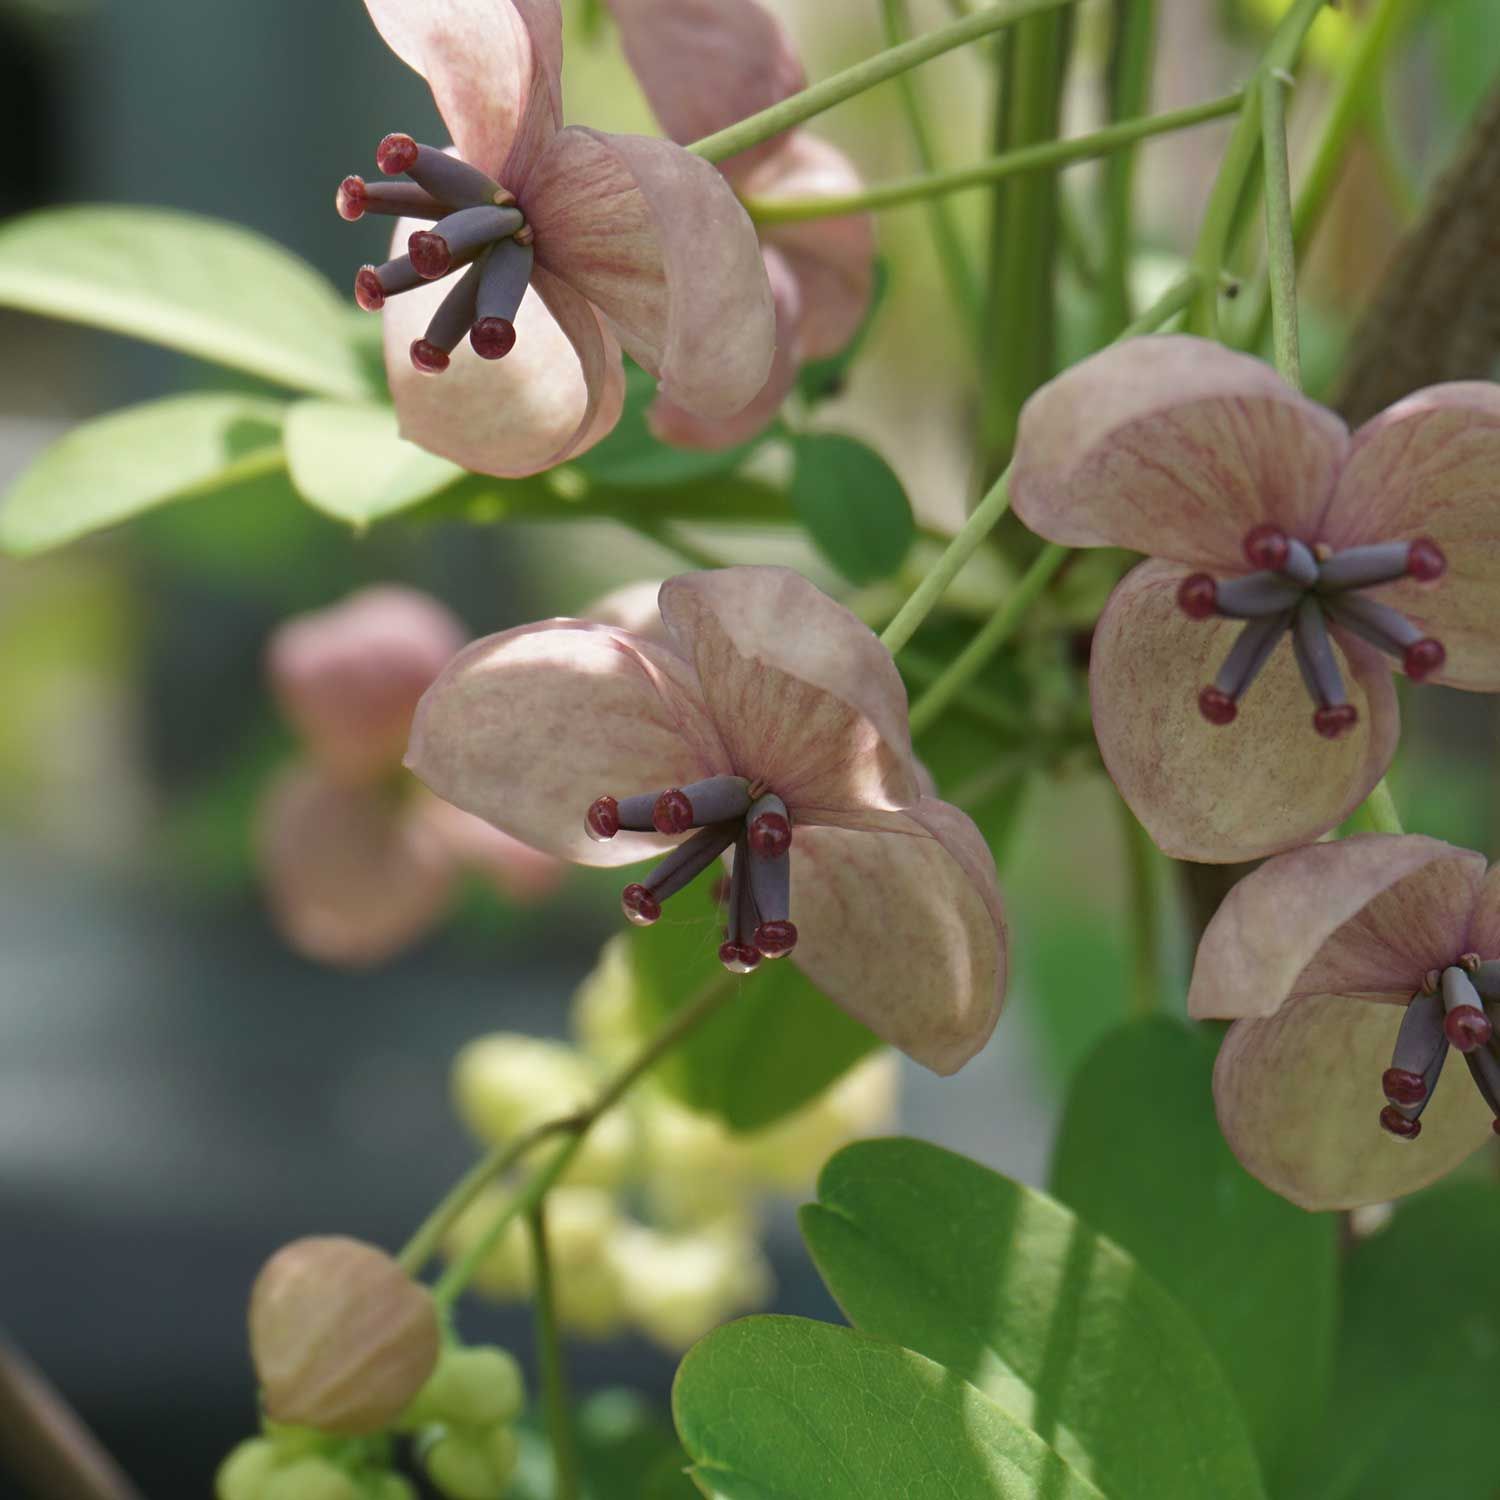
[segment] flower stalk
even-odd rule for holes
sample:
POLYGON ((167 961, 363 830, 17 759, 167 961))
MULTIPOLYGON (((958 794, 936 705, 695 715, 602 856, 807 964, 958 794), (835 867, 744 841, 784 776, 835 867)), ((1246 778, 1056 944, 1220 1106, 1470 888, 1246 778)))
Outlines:
POLYGON ((538 1201, 527 1214, 529 1241, 535 1270, 536 1346, 542 1389, 542 1396, 555 1470, 554 1495, 557 1500, 575 1500, 581 1494, 579 1464, 570 1411, 569 1391, 561 1341, 553 1271, 548 1242, 545 1201, 538 1201))
POLYGON ((1299 391, 1302 385, 1297 297, 1297 275, 1285 117, 1285 92, 1292 83, 1291 75, 1277 71, 1266 75, 1260 90, 1265 181, 1265 218, 1269 285, 1272 311, 1274 360, 1278 373, 1299 391))

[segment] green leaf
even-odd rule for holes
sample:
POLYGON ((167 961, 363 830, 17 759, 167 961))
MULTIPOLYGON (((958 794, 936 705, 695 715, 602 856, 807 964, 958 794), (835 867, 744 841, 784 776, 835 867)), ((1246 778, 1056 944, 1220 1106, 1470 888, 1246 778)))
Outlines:
POLYGON ((873 269, 872 294, 860 326, 844 349, 829 357, 805 363, 799 372, 797 386, 799 393, 808 404, 814 405, 841 393, 847 380, 849 370, 867 339, 889 291, 890 279, 888 263, 883 257, 877 257, 873 269))
POLYGON ((1274 1492, 1280 1463, 1304 1424, 1317 1424, 1329 1389, 1336 1320, 1336 1226, 1332 1217, 1309 1215, 1266 1189, 1241 1168, 1222 1139, 1214 1113, 1211 1084, 1214 1047, 1209 1039, 1163 1017, 1124 1026, 1105 1040, 1074 1077, 1052 1163, 1052 1191, 1093 1227, 1119 1243, 1193 1315, 1240 1397, 1274 1492))
POLYGON ((362 526, 418 504, 459 480, 466 470, 400 437, 394 410, 391 406, 312 399, 296 403, 288 413, 285 434, 287 463, 294 485, 309 503, 332 517, 362 526))
POLYGON ((1070 1468, 1058 1454, 958 1375, 911 1351, 833 1326, 787 1317, 753 1317, 722 1327, 693 1347, 678 1370, 672 1402, 679 1434, 695 1465, 694 1476, 705 1493, 734 1500, 962 1500, 1101 1500, 1100 1491, 1070 1468))
POLYGON ((154 342, 294 388, 342 398, 366 394, 369 382, 348 335, 352 320, 343 300, 314 269, 271 240, 238 225, 169 210, 91 205, 44 210, 0 224, 0 304, 94 326, 154 342))
POLYGON ((975 1385, 1012 1417, 1037 1433, 1112 1500, 1231 1500, 1263 1496, 1258 1467, 1242 1413, 1226 1379, 1189 1316, 1125 1253, 1082 1223, 1062 1205, 949 1151, 913 1139, 856 1142, 829 1159, 818 1182, 818 1202, 801 1210, 801 1226, 816 1266, 855 1327, 923 1353, 975 1385))
POLYGON ((892 575, 900 566, 915 534, 915 523, 902 483, 880 455, 857 439, 835 434, 799 434, 793 442, 794 470, 789 496, 793 509, 822 553, 851 582, 864 585, 892 575))
MULTIPOLYGON (((716 1115, 733 1131, 750 1132, 768 1126, 818 1095, 880 1042, 864 1027, 833 1005, 788 959, 765 963, 740 981, 741 995, 678 1046, 657 1074, 665 1085, 689 1107, 716 1115)), ((642 1022, 651 1028, 699 994, 705 986, 727 978, 717 956, 724 919, 711 894, 712 878, 707 875, 673 899, 662 920, 650 928, 630 930, 631 953, 642 1022)))
POLYGON ((43 452, 12 485, 0 508, 0 549, 16 555, 37 554, 170 501, 213 490, 281 467, 281 404, 269 399, 218 393, 178 396, 130 407, 78 425, 43 452))

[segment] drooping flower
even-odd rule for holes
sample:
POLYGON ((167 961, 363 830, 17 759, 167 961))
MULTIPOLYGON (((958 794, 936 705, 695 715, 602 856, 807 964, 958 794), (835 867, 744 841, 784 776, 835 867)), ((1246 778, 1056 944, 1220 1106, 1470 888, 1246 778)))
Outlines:
POLYGON ((740 567, 678 576, 661 586, 660 609, 670 647, 609 625, 560 618, 476 641, 449 664, 418 705, 407 763, 437 794, 536 847, 577 863, 612 867, 665 854, 654 870, 626 886, 621 904, 632 923, 651 924, 669 896, 734 851, 722 962, 736 973, 790 953, 819 988, 880 1036, 938 1072, 953 1072, 983 1045, 998 1018, 1006 970, 1005 931, 992 858, 976 827, 958 808, 922 794, 910 744, 905 689, 888 652, 859 620, 789 569, 740 567))
POLYGON ((663 394, 701 417, 726 417, 742 409, 764 385, 774 352, 772 299, 752 224, 723 178, 710 165, 667 141, 561 125, 562 30, 558 0, 367 0, 367 11, 389 46, 427 80, 455 146, 450 154, 394 132, 380 141, 376 164, 397 182, 345 178, 336 201, 345 219, 372 212, 400 216, 389 262, 359 271, 355 297, 368 310, 384 307, 387 368, 403 436, 474 470, 510 477, 538 472, 588 448, 615 426, 624 394, 620 347, 660 380, 663 394), (446 288, 438 284, 456 268, 463 272, 446 288))
POLYGON ((1312 840, 1347 817, 1380 779, 1394 754, 1400 723, 1388 658, 1412 678, 1477 691, 1500 691, 1500 524, 1500 386, 1466 381, 1418 391, 1350 434, 1338 416, 1305 398, 1261 362, 1200 339, 1166 334, 1115 344, 1037 391, 1022 411, 1011 486, 1016 511, 1031 529, 1066 546, 1119 546, 1150 555, 1117 586, 1097 624, 1090 670, 1094 722, 1104 762, 1125 799, 1165 852, 1186 859, 1223 863, 1260 857, 1312 840))
POLYGON ((357 966, 381 962, 430 931, 448 908, 461 870, 477 871, 510 901, 536 901, 553 891, 563 872, 557 862, 411 784, 399 767, 416 702, 465 639, 461 624, 442 604, 414 590, 382 585, 357 592, 339 604, 286 621, 267 643, 267 675, 277 704, 306 745, 307 755, 282 771, 264 797, 258 817, 257 846, 268 903, 279 930, 297 950, 322 962, 357 966))
POLYGON ((1277 856, 1236 885, 1208 926, 1197 954, 1188 1004, 1194 1018, 1233 1019, 1215 1066, 1214 1091, 1219 1120, 1229 1144, 1249 1171, 1282 1195, 1309 1209, 1339 1209, 1388 1200, 1422 1187, 1453 1168, 1500 1127, 1500 866, 1487 871, 1484 856, 1424 836, 1362 835, 1277 856), (1450 1048, 1461 1053, 1474 1088, 1454 1076, 1450 1048))
MULTIPOLYGON (((799 92, 807 84, 803 69, 780 22, 756 0, 607 0, 618 24, 624 51, 664 132, 683 145, 718 131, 799 92)), ((873 286, 875 243, 873 219, 867 214, 759 226, 761 245, 776 312, 776 357, 761 392, 737 415, 719 420, 694 413, 664 394, 651 409, 650 423, 658 438, 682 447, 717 448, 743 442, 767 426, 789 393, 804 362, 828 357, 845 348, 865 316, 873 286)), ((720 164, 726 179, 741 197, 763 200, 843 196, 861 190, 862 178, 844 153, 815 135, 795 128, 720 164)))

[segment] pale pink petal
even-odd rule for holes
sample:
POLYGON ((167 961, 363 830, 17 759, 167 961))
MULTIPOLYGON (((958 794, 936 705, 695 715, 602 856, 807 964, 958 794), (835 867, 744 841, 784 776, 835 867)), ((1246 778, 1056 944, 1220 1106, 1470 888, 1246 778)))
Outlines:
POLYGON ((1428 680, 1476 691, 1500 691, 1500 447, 1500 385, 1464 381, 1421 390, 1372 419, 1354 434, 1350 454, 1325 520, 1323 537, 1336 546, 1431 537, 1445 551, 1449 570, 1431 585, 1410 580, 1369 592, 1442 641, 1448 652, 1445 668, 1428 680))
POLYGON ((662 579, 651 579, 624 584, 610 591, 581 610, 581 618, 616 627, 632 634, 642 636, 661 646, 671 648, 657 603, 662 579))
POLYGON ((910 739, 905 688, 888 651, 859 619, 789 568, 735 567, 681 575, 663 584, 659 605, 670 638, 695 668, 703 696, 737 773, 766 783, 802 819, 843 821, 847 809, 908 807, 919 795, 910 739))
POLYGON ((1428 837, 1371 834, 1305 847, 1273 858, 1235 885, 1208 925, 1199 946, 1188 1001, 1189 1013, 1197 1019, 1254 1017, 1272 1014, 1290 998, 1311 994, 1370 995, 1404 1003, 1420 987, 1429 969, 1447 967, 1461 955, 1484 866, 1484 857, 1428 837))
POLYGON ((516 905, 532 905, 544 900, 558 890, 567 869, 559 860, 521 842, 479 818, 423 791, 421 795, 423 816, 434 826, 460 865, 485 878, 503 898, 516 905))
MULTIPOLYGON (((760 226, 763 243, 784 255, 801 288, 802 313, 798 330, 805 359, 827 358, 845 348, 866 315, 873 289, 876 245, 874 219, 866 214, 760 226)), ((851 160, 837 147, 808 132, 795 131, 784 137, 775 153, 749 171, 738 171, 738 157, 725 167, 739 192, 747 199, 768 201, 841 196, 863 190, 863 179, 851 160)))
POLYGON ((257 852, 267 903, 276 927, 291 946, 308 957, 333 965, 361 967, 382 963, 417 940, 438 922, 451 896, 456 865, 446 843, 411 804, 390 788, 345 785, 310 766, 296 766, 282 775, 268 791, 257 818, 257 852))
POLYGON ((1198 711, 1198 693, 1211 681, 1231 647, 1239 621, 1190 621, 1175 605, 1183 567, 1150 560, 1130 572, 1110 597, 1094 635, 1089 681, 1095 730, 1104 764, 1128 804, 1164 852, 1178 858, 1218 864, 1253 859, 1306 843, 1340 823, 1363 801, 1390 763, 1399 733, 1399 714, 1390 673, 1378 654, 1356 641, 1338 640, 1346 687, 1360 715, 1357 727, 1334 742, 1321 738, 1312 727, 1313 706, 1300 679, 1289 640, 1284 639, 1243 700, 1235 723, 1222 727, 1209 724, 1198 711))
POLYGON ((583 830, 586 810, 600 795, 625 796, 677 786, 730 770, 727 755, 702 704, 691 669, 670 651, 615 628, 576 620, 552 620, 477 640, 455 658, 423 697, 414 720, 406 764, 439 796, 537 849, 584 865, 615 866, 648 857, 668 845, 655 836, 621 833, 608 843, 594 843, 583 830))
POLYGON ((537 262, 589 299, 607 318, 626 351, 660 380, 663 395, 698 415, 722 417, 737 413, 759 393, 769 375, 775 342, 773 301, 752 224, 727 182, 712 166, 668 141, 570 127, 558 134, 536 165, 522 205, 536 233, 537 262))
POLYGON ((1005 990, 1007 961, 1006 929, 993 861, 980 833, 966 816, 947 803, 925 799, 890 820, 903 826, 883 833, 798 825, 793 840, 791 914, 800 934, 792 959, 829 997, 882 1038, 938 1073, 953 1073, 984 1046, 998 1018, 1005 990))
POLYGON ((1322 516, 1349 439, 1339 418, 1297 393, 1265 363, 1210 341, 1179 335, 1159 335, 1117 343, 1073 367, 1036 392, 1022 410, 1009 491, 1015 511, 1034 532, 1072 546, 1117 546, 1217 571, 1250 571, 1241 551, 1245 533, 1259 523, 1274 522, 1300 537, 1322 516))
POLYGON ((431 596, 401 586, 385 585, 359 590, 338 604, 285 621, 269 639, 266 651, 266 672, 279 708, 329 773, 353 782, 386 776, 401 763, 413 711, 420 695, 465 641, 464 629, 452 612, 431 596))
MULTIPOLYGON (((806 87, 805 73, 780 22, 757 0, 607 0, 619 28, 622 49, 665 135, 686 146, 779 102, 806 87)), ((736 165, 759 158, 775 147, 775 138, 730 160, 736 165)))
POLYGON ((763 255, 775 306, 776 351, 770 374, 761 392, 743 409, 731 417, 715 419, 697 416, 659 396, 648 411, 648 423, 653 434, 661 441, 683 448, 717 450, 744 443, 760 433, 775 417, 795 384, 802 359, 798 329, 801 313, 800 289, 783 256, 769 249, 763 255))
MULTIPOLYGON (((583 299, 539 269, 515 319, 516 347, 497 362, 479 358, 465 341, 454 350, 449 368, 440 376, 421 374, 410 364, 410 345, 421 336, 452 283, 439 281, 390 298, 382 313, 387 372, 402 436, 473 471, 509 478, 539 473, 589 448, 615 425, 623 398, 623 372, 617 343, 583 299)), ((406 236, 418 221, 400 220, 392 254, 403 254, 406 236)))
POLYGON ((1485 960, 1500 959, 1500 864, 1490 869, 1482 884, 1472 917, 1469 933, 1464 945, 1465 951, 1476 952, 1485 960))
POLYGON ((558 0, 366 0, 367 10, 386 43, 406 63, 425 78, 461 157, 519 193, 537 156, 561 125, 562 20, 558 0))
POLYGON ((1400 1007, 1370 1003, 1346 996, 1314 996, 1290 1003, 1272 1017, 1236 1021, 1225 1038, 1213 1076, 1218 1120, 1229 1144, 1245 1168, 1270 1188, 1310 1211, 1334 1210, 1381 1202, 1415 1191, 1453 1169, 1491 1136, 1491 1116, 1459 1057, 1451 1053, 1431 1103, 1421 1116, 1421 1136, 1409 1141, 1392 1137, 1377 1123, 1385 1101, 1381 1085, 1403 1014, 1400 1007))

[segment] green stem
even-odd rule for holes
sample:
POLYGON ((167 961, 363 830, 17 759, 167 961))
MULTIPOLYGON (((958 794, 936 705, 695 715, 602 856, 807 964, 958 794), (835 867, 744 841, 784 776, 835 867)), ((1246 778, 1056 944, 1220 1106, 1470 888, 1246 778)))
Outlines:
POLYGON ((1027 17, 1067 7, 1076 0, 1001 0, 968 16, 860 62, 760 112, 688 146, 688 150, 714 163, 769 139, 849 99, 938 56, 1013 25, 1027 17))
POLYGON ((1162 959, 1160 893, 1158 866, 1159 854, 1149 836, 1122 799, 1117 798, 1131 890, 1130 895, 1133 927, 1134 955, 1129 1014, 1138 1018, 1149 1017, 1159 1010, 1165 986, 1162 959))
POLYGON ((1019 148, 968 167, 902 179, 856 193, 833 197, 798 199, 745 199, 745 208, 758 224, 788 223, 886 209, 945 194, 988 185, 1024 173, 1048 170, 1108 155, 1144 139, 1188 128, 1234 113, 1243 104, 1243 91, 1176 110, 1117 123, 1086 135, 1019 148))
POLYGON ((527 1220, 535 1275, 536 1345, 545 1414, 554 1462, 556 1500, 577 1500, 581 1492, 579 1465, 571 1418, 568 1388, 556 1307, 555 1284, 548 1243, 545 1202, 538 1202, 528 1213, 527 1220))
POLYGON ((1285 91, 1291 80, 1288 74, 1268 73, 1261 85, 1262 138, 1268 277, 1272 306, 1274 359, 1277 370, 1289 384, 1301 389, 1300 339, 1297 300, 1297 265, 1293 239, 1291 196, 1285 120, 1285 91))
POLYGON ((1072 549, 1050 542, 1036 558, 997 612, 913 705, 910 712, 911 733, 916 737, 932 725, 956 696, 1009 639, 1070 553, 1072 549))
POLYGON ((1375 832, 1400 835, 1405 831, 1391 791, 1386 780, 1382 779, 1375 787, 1361 806, 1375 832))

